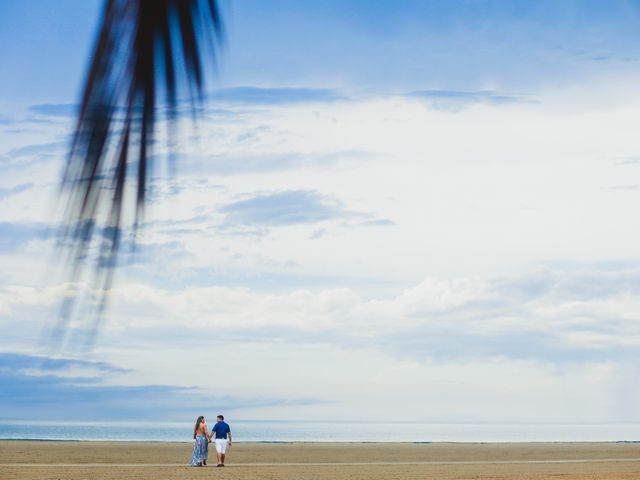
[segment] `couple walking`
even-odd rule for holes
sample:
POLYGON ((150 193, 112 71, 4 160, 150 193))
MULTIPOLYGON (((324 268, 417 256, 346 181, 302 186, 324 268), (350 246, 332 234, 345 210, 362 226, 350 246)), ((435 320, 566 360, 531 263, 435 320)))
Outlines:
POLYGON ((206 466, 208 457, 208 444, 214 440, 217 456, 217 467, 224 467, 224 463, 227 447, 231 447, 232 443, 232 436, 230 426, 224 420, 223 415, 217 415, 217 422, 213 427, 209 435, 204 416, 199 416, 195 424, 193 437, 196 441, 192 455, 191 466, 206 466))

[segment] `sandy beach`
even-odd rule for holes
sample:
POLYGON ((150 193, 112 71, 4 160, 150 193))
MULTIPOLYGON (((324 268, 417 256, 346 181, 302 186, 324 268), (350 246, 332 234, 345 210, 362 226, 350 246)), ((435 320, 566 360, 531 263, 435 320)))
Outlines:
POLYGON ((187 466, 192 446, 186 443, 92 442, 0 441, 0 480, 57 479, 182 479, 215 477, 241 479, 359 479, 382 478, 386 480, 401 479, 532 479, 593 480, 640 479, 640 445, 631 443, 526 443, 482 444, 447 443, 422 444, 402 443, 238 443, 231 449, 225 469, 212 467, 196 468, 187 466))

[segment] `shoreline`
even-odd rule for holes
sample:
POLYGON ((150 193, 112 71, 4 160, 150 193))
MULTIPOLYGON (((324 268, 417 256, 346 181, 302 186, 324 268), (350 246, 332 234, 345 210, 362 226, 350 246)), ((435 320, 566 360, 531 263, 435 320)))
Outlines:
MULTIPOLYGON (((514 423, 510 422, 481 424, 453 424, 447 423, 435 424, 415 423, 401 424, 365 422, 349 422, 343 423, 283 421, 239 421, 234 423, 237 440, 257 442, 326 442, 357 443, 363 442, 380 443, 424 443, 442 442, 465 443, 600 442, 640 442, 640 424, 616 424, 604 423, 582 424, 514 423)), ((11 440, 101 441, 172 442, 190 442, 193 426, 184 422, 149 422, 143 421, 101 422, 32 421, 26 422, 0 421, 0 439, 11 440)))

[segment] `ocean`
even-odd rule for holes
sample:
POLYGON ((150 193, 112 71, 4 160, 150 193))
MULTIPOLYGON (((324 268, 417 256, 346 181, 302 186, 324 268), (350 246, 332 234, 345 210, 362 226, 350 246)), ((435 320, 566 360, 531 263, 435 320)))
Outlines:
MULTIPOLYGON (((640 441, 640 423, 547 424, 537 423, 466 423, 374 422, 335 422, 235 420, 229 418, 235 441, 268 442, 475 442, 571 442, 600 441, 611 442, 622 441, 633 442, 640 441)), ((0 439, 33 440, 133 441, 192 442, 192 422, 73 422, 0 420, 0 439)))

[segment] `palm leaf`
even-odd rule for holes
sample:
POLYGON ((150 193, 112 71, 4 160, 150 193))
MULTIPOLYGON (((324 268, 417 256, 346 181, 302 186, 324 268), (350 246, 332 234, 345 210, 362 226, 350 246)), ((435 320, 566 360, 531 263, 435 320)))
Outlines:
MULTIPOLYGON (((104 308, 118 258, 126 208, 135 212, 132 222, 133 232, 137 231, 143 218, 152 160, 151 151, 161 111, 170 126, 176 122, 179 102, 188 101, 195 114, 197 104, 202 100, 205 68, 208 63, 214 64, 216 47, 221 42, 221 21, 215 0, 106 0, 102 20, 83 93, 62 183, 66 196, 65 225, 62 238, 66 247, 70 247, 69 272, 71 283, 75 283, 83 276, 91 248, 97 248, 97 262, 92 271, 91 289, 101 292, 91 330, 95 333, 104 308), (134 184, 135 194, 126 206, 125 185, 134 184)), ((77 301, 76 295, 67 295, 60 320, 54 332, 55 338, 63 338, 77 301)))

